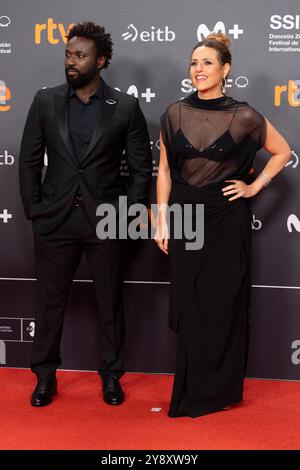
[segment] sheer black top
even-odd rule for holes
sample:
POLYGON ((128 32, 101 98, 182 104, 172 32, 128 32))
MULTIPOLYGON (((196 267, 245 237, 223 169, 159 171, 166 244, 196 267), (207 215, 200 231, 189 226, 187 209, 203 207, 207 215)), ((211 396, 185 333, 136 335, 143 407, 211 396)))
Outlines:
POLYGON ((210 184, 217 184, 227 179, 245 179, 249 173, 256 153, 263 145, 265 140, 266 126, 265 118, 245 102, 239 102, 230 97, 223 96, 219 98, 206 100, 198 98, 197 91, 188 97, 169 106, 161 119, 161 129, 163 141, 166 147, 172 181, 184 183, 200 187, 210 184))

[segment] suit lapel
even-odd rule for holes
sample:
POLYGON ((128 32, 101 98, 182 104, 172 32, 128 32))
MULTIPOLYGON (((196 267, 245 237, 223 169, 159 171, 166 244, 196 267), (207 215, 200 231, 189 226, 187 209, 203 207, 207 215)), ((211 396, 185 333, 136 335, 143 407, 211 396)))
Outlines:
POLYGON ((116 91, 112 88, 108 86, 104 83, 104 97, 102 105, 101 113, 99 114, 93 134, 85 155, 84 160, 94 148, 101 137, 105 129, 109 123, 114 113, 117 106, 118 99, 116 91))
POLYGON ((67 100, 68 92, 68 86, 66 85, 61 92, 54 96, 55 104, 55 112, 57 123, 58 129, 60 133, 62 139, 66 147, 74 162, 78 165, 78 162, 75 155, 71 141, 69 136, 68 113, 68 98, 67 100))

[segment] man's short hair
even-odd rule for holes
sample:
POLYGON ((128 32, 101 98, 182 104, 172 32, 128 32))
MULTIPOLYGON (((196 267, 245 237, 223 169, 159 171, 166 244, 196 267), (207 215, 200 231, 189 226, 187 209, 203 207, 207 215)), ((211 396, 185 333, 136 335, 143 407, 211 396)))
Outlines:
POLYGON ((105 28, 96 24, 92 22, 84 21, 86 22, 81 22, 74 26, 68 31, 67 38, 69 40, 74 37, 84 37, 93 40, 95 44, 97 51, 97 58, 101 56, 106 56, 106 62, 103 68, 107 68, 110 62, 113 52, 113 43, 111 39, 111 34, 105 32, 105 28))

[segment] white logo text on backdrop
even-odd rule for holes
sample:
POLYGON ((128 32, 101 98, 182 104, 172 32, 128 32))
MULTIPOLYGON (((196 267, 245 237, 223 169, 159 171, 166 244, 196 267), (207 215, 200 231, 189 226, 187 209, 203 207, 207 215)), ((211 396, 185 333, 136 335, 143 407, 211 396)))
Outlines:
POLYGON ((140 32, 135 25, 131 24, 126 28, 129 30, 121 35, 126 42, 129 38, 134 43, 138 38, 143 42, 156 42, 154 41, 163 42, 170 42, 174 41, 176 36, 174 31, 170 30, 168 26, 160 27, 156 28, 155 26, 151 26, 148 30, 144 30, 140 32))

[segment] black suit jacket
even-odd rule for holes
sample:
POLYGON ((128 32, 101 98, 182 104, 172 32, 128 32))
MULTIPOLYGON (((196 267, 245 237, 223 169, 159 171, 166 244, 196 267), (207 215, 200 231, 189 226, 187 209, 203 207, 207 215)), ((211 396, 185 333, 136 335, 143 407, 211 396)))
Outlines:
POLYGON ((69 136, 68 121, 68 105, 67 100, 68 88, 66 84, 50 89, 44 89, 37 92, 29 111, 22 138, 19 164, 20 174, 20 189, 26 216, 33 221, 34 230, 41 235, 52 232, 67 215, 76 192, 79 187, 90 220, 95 226, 99 220, 96 216, 96 207, 103 202, 117 203, 118 196, 127 194, 129 203, 147 203, 151 178, 152 160, 148 133, 145 119, 137 99, 125 93, 119 92, 104 83, 104 104, 84 159, 79 163, 75 156, 69 136), (121 158, 125 149, 130 175, 130 184, 126 190, 119 171, 121 158), (47 149, 48 165, 45 177, 42 183, 45 147, 47 149))

